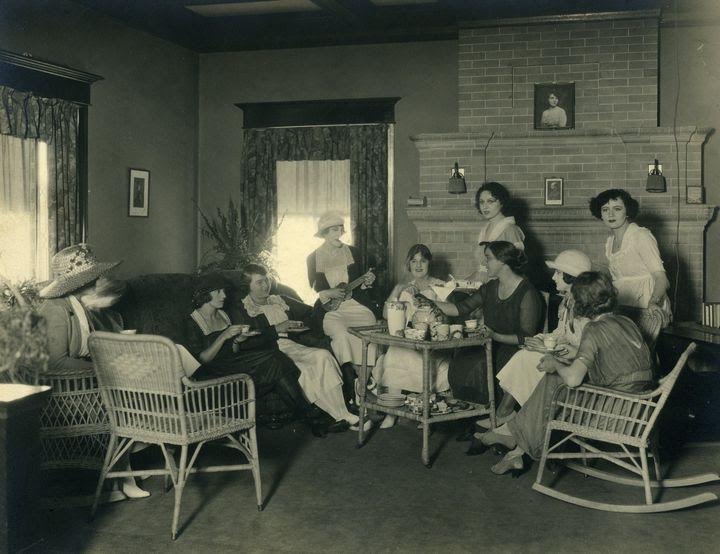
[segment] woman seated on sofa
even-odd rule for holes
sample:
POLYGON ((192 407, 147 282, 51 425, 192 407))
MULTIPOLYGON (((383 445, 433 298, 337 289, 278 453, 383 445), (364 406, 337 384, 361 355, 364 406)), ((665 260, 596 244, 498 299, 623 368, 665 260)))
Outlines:
MULTIPOLYGON (((123 329, 122 316, 109 308, 116 304, 125 290, 125 282, 108 280, 104 275, 122 262, 98 262, 89 245, 82 243, 65 248, 54 255, 51 262, 54 279, 38 293, 44 300, 38 311, 46 319, 48 334, 48 370, 53 371, 94 370, 87 344, 90 333, 97 330, 117 332, 123 329)), ((134 476, 124 478, 121 490, 128 498, 143 498, 151 495, 146 491, 136 485, 134 476)), ((77 410, 83 410, 84 414, 76 414, 78 420, 97 419, 98 415, 80 405, 77 410)))
POLYGON ((329 428, 330 432, 342 431, 351 428, 357 429, 359 418, 348 411, 343 395, 343 382, 339 366, 331 352, 325 349, 302 345, 295 340, 299 335, 294 333, 290 321, 307 314, 307 306, 276 295, 269 295, 270 285, 266 269, 260 265, 248 264, 242 271, 244 288, 249 291, 242 301, 243 308, 237 322, 246 323, 263 332, 274 329, 275 334, 287 334, 287 338, 278 335, 277 344, 280 351, 286 355, 296 364, 300 371, 299 383, 309 402, 313 403, 336 420, 329 428))
MULTIPOLYGON (((587 255, 577 250, 565 250, 558 255, 555 260, 546 262, 547 266, 555 270, 553 277, 557 291, 562 297, 559 309, 559 320, 557 328, 550 334, 555 340, 558 349, 564 359, 572 360, 576 353, 585 319, 575 319, 573 311, 574 304, 570 290, 575 278, 582 273, 591 269, 591 261, 587 255)), ((544 375, 537 367, 543 355, 540 351, 544 349, 543 334, 525 339, 525 348, 517 352, 513 356, 497 375, 498 382, 504 393, 497 410, 497 423, 501 425, 513 417, 516 404, 523 406, 544 375)))
MULTIPOLYGON (((386 388, 388 392, 399 393, 403 390, 418 392, 422 391, 422 380, 423 362, 421 352, 397 346, 390 346, 385 354, 377 359, 373 374, 378 386, 386 388)), ((438 297, 431 287, 444 285, 444 282, 429 275, 432 258, 429 248, 423 244, 415 244, 409 249, 405 261, 405 267, 410 277, 409 281, 396 285, 388 297, 387 301, 401 301, 406 303, 406 318, 411 321, 415 308, 415 295, 419 293, 434 301, 438 297)), ((450 388, 447 377, 449 356, 437 352, 432 358, 435 364, 433 390, 444 391, 450 388)), ((380 426, 381 429, 392 427, 395 423, 397 417, 387 414, 380 426)), ((387 318, 386 309, 383 315, 387 318)))
POLYGON ((652 388, 652 364, 649 350, 639 330, 629 318, 612 313, 617 303, 617 291, 605 274, 588 270, 577 277, 571 289, 576 317, 588 317, 574 361, 569 365, 548 354, 542 358, 539 369, 546 374, 516 417, 493 432, 485 433, 474 439, 486 446, 498 444, 512 450, 499 462, 492 467, 493 473, 502 474, 512 470, 516 476, 524 467, 524 454, 536 459, 541 456, 544 440, 549 408, 556 389, 563 384, 573 388, 586 381, 590 384, 631 393, 641 393, 652 388))
POLYGON ((324 424, 314 413, 312 407, 305 398, 298 382, 300 372, 292 360, 278 350, 276 342, 278 337, 275 328, 269 328, 255 337, 243 333, 243 324, 232 325, 229 316, 222 310, 226 297, 225 290, 227 283, 220 275, 211 274, 200 277, 194 289, 193 302, 195 308, 186 321, 187 348, 202 364, 191 377, 201 380, 210 379, 244 372, 252 377, 258 397, 274 390, 290 408, 295 409, 309 424, 314 436, 323 436, 326 430, 324 424))

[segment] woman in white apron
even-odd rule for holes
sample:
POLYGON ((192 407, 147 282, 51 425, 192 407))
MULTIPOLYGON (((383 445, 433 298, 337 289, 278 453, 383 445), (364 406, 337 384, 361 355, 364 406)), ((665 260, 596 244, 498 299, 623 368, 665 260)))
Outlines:
POLYGON ((602 220, 611 233, 607 239, 605 249, 613 284, 618 289, 618 304, 625 307, 644 309, 657 305, 663 313, 663 326, 669 324, 671 317, 670 303, 667 295, 669 284, 659 252, 657 242, 651 231, 632 222, 639 213, 639 204, 629 193, 621 189, 610 189, 601 193, 590 201, 590 210, 595 218, 602 220))

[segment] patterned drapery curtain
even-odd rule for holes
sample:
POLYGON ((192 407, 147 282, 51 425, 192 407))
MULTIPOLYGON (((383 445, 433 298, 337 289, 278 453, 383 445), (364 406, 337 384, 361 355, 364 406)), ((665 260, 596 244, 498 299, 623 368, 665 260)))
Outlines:
POLYGON ((0 86, 0 134, 10 135, 19 138, 40 140, 48 143, 50 244, 51 254, 82 240, 82 225, 80 179, 77 164, 80 109, 76 104, 62 100, 37 97, 32 92, 21 92, 8 87, 0 86))
POLYGON ((259 129, 246 129, 244 136, 244 161, 241 199, 248 212, 258 214, 258 224, 267 229, 277 225, 277 194, 276 161, 315 160, 350 160, 351 223, 355 245, 361 252, 363 268, 373 264, 378 270, 378 289, 385 290, 389 284, 388 267, 387 158, 388 124, 361 125, 259 129))

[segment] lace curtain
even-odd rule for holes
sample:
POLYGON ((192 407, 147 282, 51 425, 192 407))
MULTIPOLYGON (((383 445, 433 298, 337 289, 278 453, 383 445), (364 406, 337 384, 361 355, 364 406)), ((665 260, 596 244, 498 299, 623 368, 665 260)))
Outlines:
POLYGON ((360 250, 362 267, 378 267, 378 290, 388 286, 388 268, 387 157, 388 124, 373 125, 360 125, 266 129, 246 129, 244 136, 243 181, 241 185, 241 199, 248 212, 258 214, 258 223, 266 229, 276 227, 278 220, 277 162, 285 160, 349 160, 351 223, 355 246, 360 250))
POLYGON ((21 92, 8 87, 0 86, 0 134, 25 139, 39 140, 47 143, 49 231, 49 243, 50 255, 68 246, 82 241, 82 210, 79 172, 77 163, 80 108, 75 104, 62 100, 37 97, 32 92, 21 92))

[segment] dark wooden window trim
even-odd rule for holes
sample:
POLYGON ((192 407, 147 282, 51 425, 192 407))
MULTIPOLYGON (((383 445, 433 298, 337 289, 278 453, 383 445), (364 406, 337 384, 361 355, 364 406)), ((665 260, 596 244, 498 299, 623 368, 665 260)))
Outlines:
POLYGON ((79 183, 82 220, 81 225, 82 240, 87 240, 88 202, 88 107, 90 103, 90 91, 92 83, 104 79, 100 76, 59 65, 25 55, 21 55, 0 49, 0 84, 25 92, 31 92, 38 96, 66 100, 80 105, 79 121, 78 162, 79 183))
POLYGON ((386 97, 382 98, 344 99, 279 102, 247 103, 240 103, 234 104, 243 110, 244 114, 243 128, 295 127, 304 126, 354 124, 395 123, 394 107, 400 97, 386 97))

